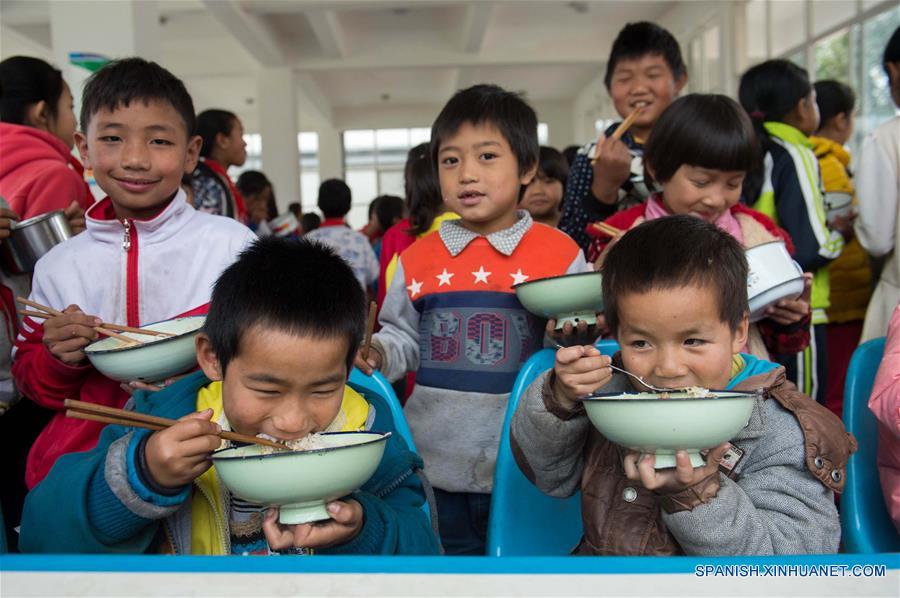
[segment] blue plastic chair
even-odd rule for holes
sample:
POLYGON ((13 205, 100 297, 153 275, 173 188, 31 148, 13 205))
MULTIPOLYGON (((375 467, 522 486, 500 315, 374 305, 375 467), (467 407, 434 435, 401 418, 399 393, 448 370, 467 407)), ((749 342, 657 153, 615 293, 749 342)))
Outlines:
MULTIPOLYGON (((530 483, 518 467, 511 452, 509 435, 512 416, 524 391, 540 374, 553 367, 556 350, 543 348, 528 359, 520 371, 512 389, 503 425, 496 465, 488 530, 487 556, 549 556, 570 554, 580 540, 582 533, 582 523, 580 505, 580 491, 568 498, 562 499, 547 496, 530 483)), ((602 354, 613 355, 618 349, 618 344, 611 340, 602 340, 596 344, 602 354)))
POLYGON ((394 423, 395 430, 407 443, 411 451, 416 452, 412 434, 401 405, 391 385, 380 372, 375 371, 371 377, 366 375, 356 368, 353 368, 349 377, 349 383, 355 385, 378 395, 384 399, 390 410, 394 423))
POLYGON ((884 352, 885 338, 870 340, 859 346, 854 352, 847 373, 843 411, 844 426, 857 438, 859 449, 850 459, 847 466, 847 479, 840 505, 843 547, 846 553, 876 553, 900 551, 900 540, 885 505, 876 464, 878 430, 876 419, 867 406, 879 365, 884 352))

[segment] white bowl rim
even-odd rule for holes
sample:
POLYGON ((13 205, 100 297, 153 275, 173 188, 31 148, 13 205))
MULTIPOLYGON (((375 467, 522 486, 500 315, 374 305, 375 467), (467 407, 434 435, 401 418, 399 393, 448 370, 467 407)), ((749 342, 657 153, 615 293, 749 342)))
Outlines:
MULTIPOLYGON (((582 402, 633 402, 668 401, 683 401, 732 400, 759 397, 763 394, 761 390, 751 391, 744 391, 713 389, 708 389, 710 394, 715 396, 678 396, 661 399, 658 392, 619 392, 595 393, 575 399, 582 402)), ((682 389, 672 389, 677 392, 682 389)))
POLYGON ((516 284, 511 286, 511 288, 518 290, 519 288, 537 283, 542 282, 565 278, 567 279, 585 276, 602 276, 602 271, 587 271, 589 272, 584 272, 565 274, 531 280, 516 284))
MULTIPOLYGON (((180 339, 187 335, 197 334, 203 326, 188 332, 184 332, 176 335, 147 343, 142 343, 136 346, 124 345, 107 349, 91 349, 91 345, 104 341, 108 337, 95 341, 83 349, 85 354, 96 355, 100 355, 130 350, 152 345, 157 346, 167 342, 180 339)), ((196 315, 192 316, 187 316, 172 318, 146 324, 143 327, 151 326, 160 323, 173 321, 206 318, 206 315, 196 315)))
MULTIPOLYGON (((787 245, 784 239, 774 239, 749 247, 745 248, 745 253, 750 252, 758 248, 773 244, 782 244, 787 250, 787 245)), ((789 257, 793 258, 789 253, 789 257)))
POLYGON ((225 461, 255 459, 268 459, 277 457, 301 454, 309 454, 329 452, 340 449, 367 445, 387 440, 388 438, 392 436, 393 432, 382 432, 373 430, 371 431, 350 431, 328 432, 321 433, 321 435, 333 436, 355 434, 365 434, 374 436, 374 438, 363 442, 346 445, 342 445, 297 451, 293 450, 287 450, 266 454, 224 456, 218 453, 235 450, 249 445, 245 445, 237 447, 233 446, 217 450, 213 452, 211 457, 213 461, 225 461))

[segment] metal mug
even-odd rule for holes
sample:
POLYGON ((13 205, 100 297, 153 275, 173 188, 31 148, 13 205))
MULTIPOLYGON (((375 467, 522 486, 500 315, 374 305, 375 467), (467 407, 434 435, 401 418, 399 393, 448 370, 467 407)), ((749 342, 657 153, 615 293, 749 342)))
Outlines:
POLYGON ((5 271, 10 274, 19 274, 32 273, 38 260, 54 246, 72 237, 72 233, 65 214, 61 209, 39 215, 21 222, 12 222, 9 238, 0 243, 0 260, 5 271))

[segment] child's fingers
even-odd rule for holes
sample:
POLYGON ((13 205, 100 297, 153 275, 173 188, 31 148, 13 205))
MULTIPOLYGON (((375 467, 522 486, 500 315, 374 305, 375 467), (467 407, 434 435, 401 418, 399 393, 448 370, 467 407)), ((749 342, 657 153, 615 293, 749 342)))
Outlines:
POLYGON ((600 356, 600 352, 592 345, 574 345, 576 346, 566 347, 558 350, 555 358, 558 364, 565 365, 574 363, 584 357, 600 356))
POLYGON ((356 500, 349 500, 347 501, 333 501, 327 505, 327 509, 332 519, 339 524, 353 526, 361 523, 362 515, 362 507, 356 500))
POLYGON ((678 450, 676 456, 675 478, 678 483, 687 486, 693 484, 695 472, 689 456, 685 450, 678 450))
POLYGON ((279 512, 277 508, 272 508, 267 511, 262 523, 262 527, 269 547, 274 550, 282 550, 290 548, 294 546, 294 536, 288 527, 280 525, 278 521, 279 512))
POLYGON ((655 468, 655 455, 652 453, 645 453, 639 459, 637 463, 637 469, 641 483, 646 489, 653 490, 663 486, 663 481, 655 468))
POLYGON ((199 457, 203 459, 208 458, 211 453, 220 447, 222 441, 220 437, 216 435, 209 435, 207 434, 186 439, 179 442, 178 451, 180 455, 188 459, 199 457))
POLYGON ((640 481, 640 474, 637 467, 637 463, 641 453, 631 451, 623 457, 623 468, 626 476, 629 480, 636 481, 640 481))

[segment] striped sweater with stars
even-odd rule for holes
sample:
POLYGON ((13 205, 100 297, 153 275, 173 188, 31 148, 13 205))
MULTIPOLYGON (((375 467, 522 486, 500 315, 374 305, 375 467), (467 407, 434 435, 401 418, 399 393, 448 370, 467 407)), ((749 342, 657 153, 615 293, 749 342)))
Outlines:
POLYGON ((520 211, 518 222, 508 229, 484 237, 467 230, 459 221, 444 222, 438 232, 423 237, 402 254, 380 315, 381 330, 373 339, 386 358, 381 370, 390 380, 397 380, 407 371, 416 371, 416 385, 404 409, 418 449, 425 462, 426 473, 436 488, 452 492, 491 493, 495 460, 508 396, 521 365, 542 345, 544 321, 528 313, 519 302, 511 285, 526 281, 589 270, 578 246, 561 231, 533 222, 528 214, 520 211))

